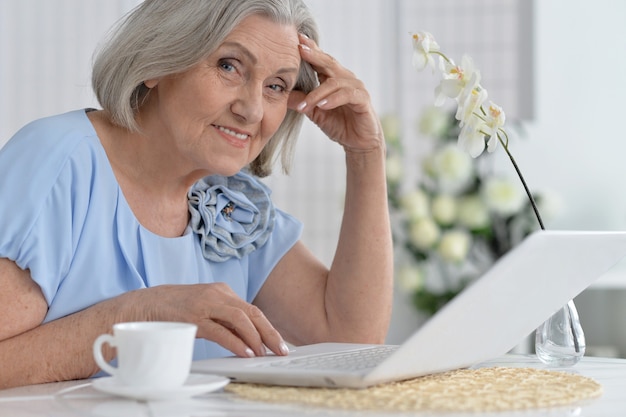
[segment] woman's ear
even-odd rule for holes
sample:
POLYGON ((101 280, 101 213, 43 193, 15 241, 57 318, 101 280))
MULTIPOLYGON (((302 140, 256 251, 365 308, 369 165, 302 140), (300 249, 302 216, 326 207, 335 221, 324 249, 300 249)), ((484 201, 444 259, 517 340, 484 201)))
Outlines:
POLYGON ((143 84, 149 89, 155 88, 159 81, 159 79, 158 78, 155 79, 145 80, 143 84))

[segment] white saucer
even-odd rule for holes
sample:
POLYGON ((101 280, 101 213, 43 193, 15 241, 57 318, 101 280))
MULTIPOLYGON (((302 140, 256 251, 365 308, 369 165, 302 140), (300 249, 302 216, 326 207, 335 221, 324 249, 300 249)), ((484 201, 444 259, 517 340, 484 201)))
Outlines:
POLYGON ((168 389, 160 389, 135 386, 120 385, 114 377, 105 377, 94 379, 92 386, 99 391, 138 400, 170 400, 186 398, 193 396, 218 390, 227 385, 230 381, 229 379, 221 376, 202 374, 190 374, 184 385, 179 387, 168 389))

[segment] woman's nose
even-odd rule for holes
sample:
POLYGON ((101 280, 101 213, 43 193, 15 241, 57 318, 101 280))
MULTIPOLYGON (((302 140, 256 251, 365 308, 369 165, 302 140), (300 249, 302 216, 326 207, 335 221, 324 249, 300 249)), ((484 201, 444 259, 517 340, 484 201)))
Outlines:
POLYGON ((238 96, 231 105, 231 111, 243 119, 248 123, 252 123, 261 122, 263 115, 263 86, 255 83, 250 83, 245 85, 244 85, 239 89, 238 96))

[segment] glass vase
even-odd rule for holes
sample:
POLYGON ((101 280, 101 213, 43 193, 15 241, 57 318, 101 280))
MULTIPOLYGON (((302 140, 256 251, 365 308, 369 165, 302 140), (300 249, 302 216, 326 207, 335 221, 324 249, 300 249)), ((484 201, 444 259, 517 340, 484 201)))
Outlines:
POLYGON ((584 355, 586 346, 584 334, 574 302, 571 299, 566 305, 552 316, 536 330, 535 339, 535 349, 537 357, 544 363, 551 366, 562 367, 574 366, 584 355))

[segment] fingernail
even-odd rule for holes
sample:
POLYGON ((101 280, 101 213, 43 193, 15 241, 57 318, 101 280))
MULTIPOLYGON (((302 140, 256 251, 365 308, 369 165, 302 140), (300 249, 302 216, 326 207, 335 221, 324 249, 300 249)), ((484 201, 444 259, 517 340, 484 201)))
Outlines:
POLYGON ((279 347, 280 351, 283 355, 288 355, 289 353, 289 349, 286 343, 285 342, 281 342, 279 347))
POLYGON ((256 356, 252 349, 248 348, 246 348, 245 352, 246 356, 250 358, 254 358, 256 356))
POLYGON ((300 111, 302 111, 307 105, 306 101, 301 102, 297 107, 297 110, 300 111))
POLYGON ((311 48, 308 46, 304 44, 299 44, 299 45, 303 50, 307 51, 311 51, 311 48))
POLYGON ((328 100, 326 99, 324 99, 319 102, 318 101, 317 107, 322 107, 328 103, 328 100))
POLYGON ((306 39, 310 39, 309 36, 304 33, 299 33, 300 36, 306 39))

